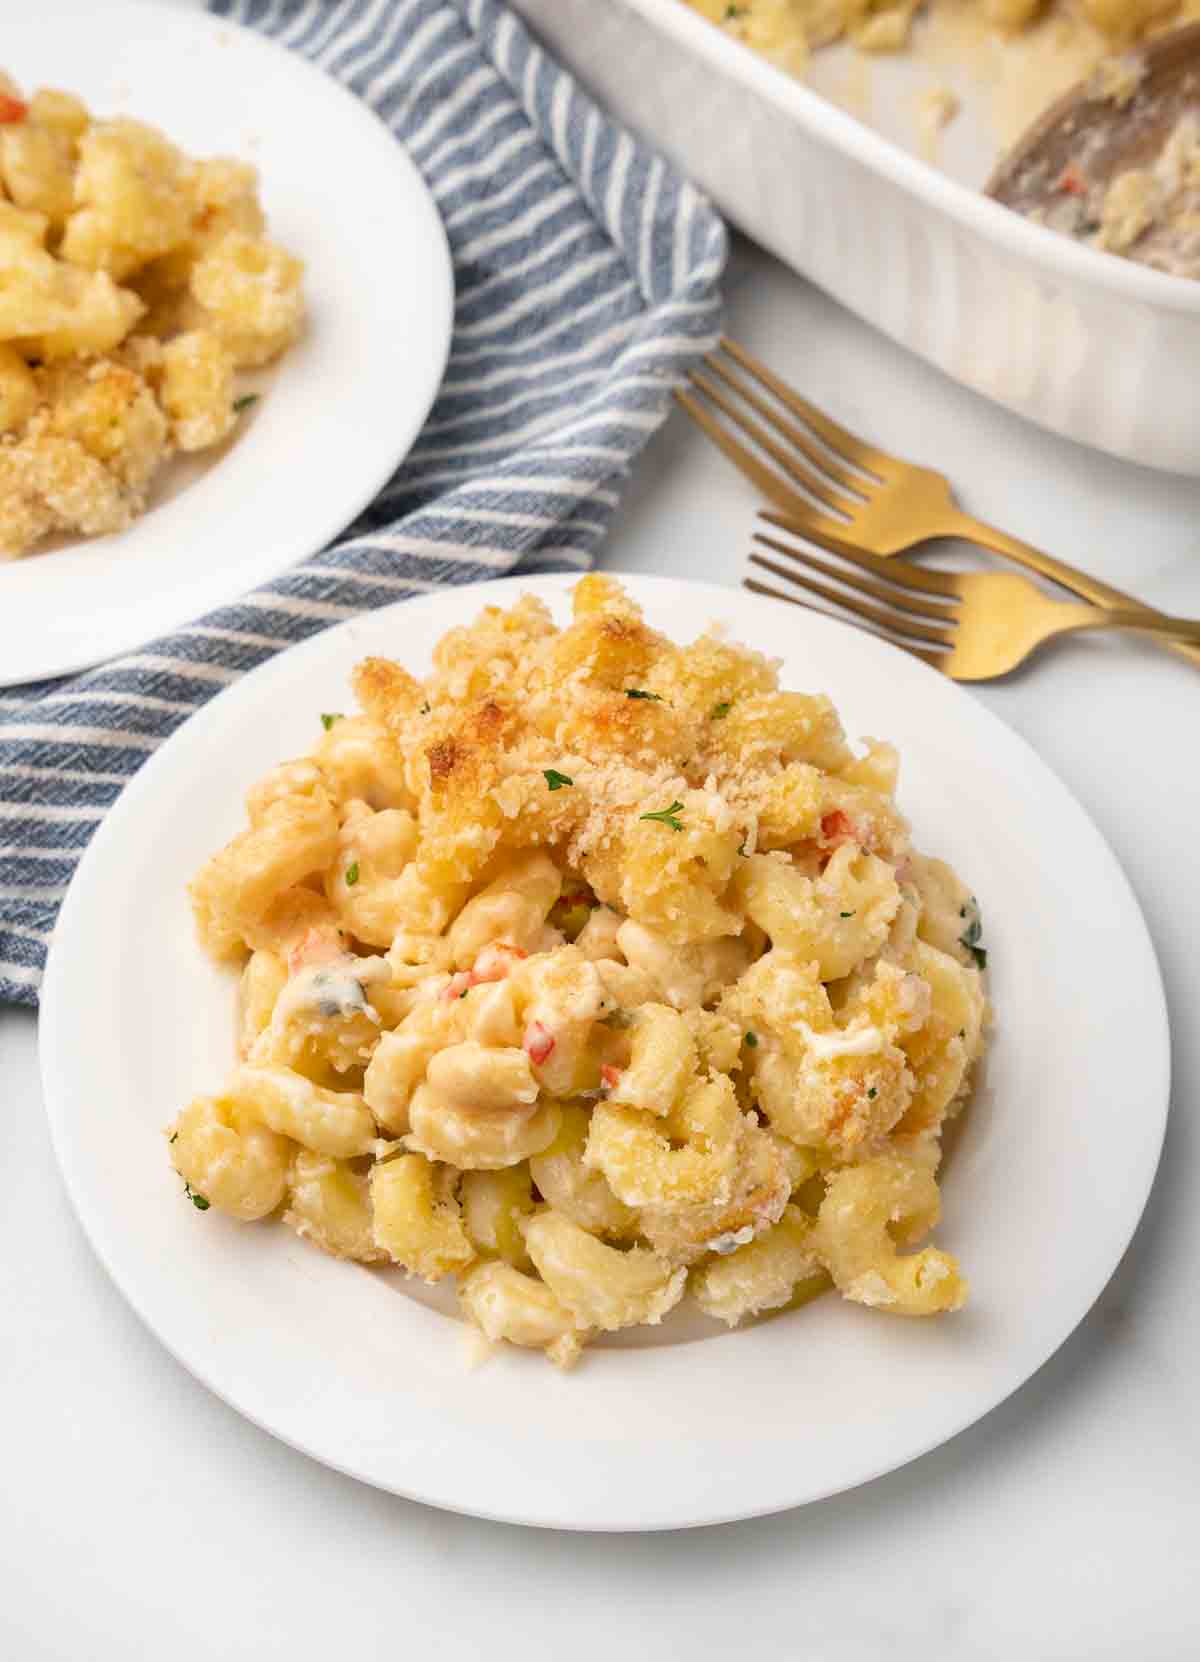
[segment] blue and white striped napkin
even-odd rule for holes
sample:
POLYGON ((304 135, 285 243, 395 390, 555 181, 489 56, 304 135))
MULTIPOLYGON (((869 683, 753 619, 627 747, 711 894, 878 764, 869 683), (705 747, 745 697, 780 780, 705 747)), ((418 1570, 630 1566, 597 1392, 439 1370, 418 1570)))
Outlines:
POLYGON ((434 194, 451 242, 458 291, 452 352, 441 393, 414 451, 374 502, 333 545, 275 581, 136 653, 85 674, 0 693, 0 1000, 35 1004, 51 930, 77 861, 103 814, 148 755, 209 697, 275 652, 355 613, 438 587, 506 574, 588 567, 604 534, 629 465, 664 418, 671 388, 715 338, 726 239, 719 218, 689 184, 604 116, 497 0, 212 0, 213 11, 254 26, 314 60, 365 98, 406 146, 434 194))

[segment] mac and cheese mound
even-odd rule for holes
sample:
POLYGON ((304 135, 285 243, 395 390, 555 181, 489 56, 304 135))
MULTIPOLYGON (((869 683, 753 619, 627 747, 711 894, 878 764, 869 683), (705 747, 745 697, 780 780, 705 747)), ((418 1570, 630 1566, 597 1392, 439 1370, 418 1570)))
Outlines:
POLYGON ((13 82, 0 73, 0 558, 22 555, 51 533, 100 534, 124 530, 144 508, 153 477, 173 451, 200 451, 226 439, 251 396, 237 397, 236 371, 272 361, 298 337, 304 318, 301 262, 265 237, 254 168, 232 160, 191 161, 155 129, 130 119, 95 120, 77 97, 45 88, 26 101, 13 82))
POLYGON ((247 1221, 273 1215, 329 1254, 397 1266, 430 1282, 456 1276, 464 1314, 491 1340, 536 1348, 566 1366, 593 1335, 660 1320, 687 1294, 729 1326, 835 1286, 848 1300, 903 1316, 958 1310, 968 1289, 953 1257, 920 1241, 938 1222, 941 1131, 965 1101, 986 1023, 978 907, 946 864, 915 852, 895 801, 896 753, 876 739, 855 752, 826 696, 780 690, 774 665, 713 631, 684 648, 655 633, 614 579, 589 575, 574 588, 572 625, 560 631, 534 596, 446 634, 423 683, 394 661, 366 659, 353 675, 360 713, 326 715, 312 752, 278 767, 248 793, 247 827, 203 867, 190 889, 199 938, 217 960, 242 965, 237 1066, 221 1091, 192 1101, 169 1129, 171 1158, 194 1203, 247 1221))

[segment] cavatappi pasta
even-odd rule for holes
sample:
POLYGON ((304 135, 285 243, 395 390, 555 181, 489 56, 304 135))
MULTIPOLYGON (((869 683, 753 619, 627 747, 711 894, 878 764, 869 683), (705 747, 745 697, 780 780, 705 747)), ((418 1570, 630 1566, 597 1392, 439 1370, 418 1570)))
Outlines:
POLYGON ((489 1339, 539 1349, 566 1366, 592 1335, 661 1320, 686 1294, 727 1325, 835 1287, 849 1300, 901 1316, 957 1310, 967 1287, 953 1257, 920 1241, 937 1223, 941 1129, 963 1104, 984 1040, 983 954, 976 903, 948 865, 915 852, 895 801, 896 753, 879 740, 853 750, 827 697, 780 690, 772 663, 712 632, 683 647, 653 631, 614 579, 590 575, 574 588, 574 621, 562 631, 533 596, 446 634, 423 683, 395 662, 368 658, 354 673, 360 714, 326 714, 311 754, 278 767, 248 793, 247 828, 203 867, 190 891, 201 942, 217 959, 241 966, 237 1064, 221 1092, 191 1101, 169 1129, 170 1156, 192 1200, 248 1222, 271 1215, 336 1257, 398 1266, 428 1281, 457 1276, 463 1312, 489 1339))

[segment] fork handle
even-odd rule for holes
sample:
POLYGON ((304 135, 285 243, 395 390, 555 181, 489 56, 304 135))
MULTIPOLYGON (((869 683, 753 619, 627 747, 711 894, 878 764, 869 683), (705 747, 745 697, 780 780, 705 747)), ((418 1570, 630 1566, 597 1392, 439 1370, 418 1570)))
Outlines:
MULTIPOLYGON (((1161 620, 1165 615, 1124 592, 1065 564, 1014 537, 963 512, 957 510, 940 535, 960 537, 978 543, 1055 582, 1099 606, 1121 610, 1133 609, 1152 619, 1161 620)), ((1187 644, 1188 639, 1200 639, 1181 629, 1173 637, 1151 629, 1163 645, 1200 667, 1200 645, 1187 644)))
POLYGON ((1118 629, 1143 632, 1167 643, 1193 643, 1200 648, 1200 622, 1151 612, 1146 609, 1124 609, 1116 607, 1081 607, 1064 601, 1061 605, 1061 621, 1055 631, 1099 629, 1118 629))

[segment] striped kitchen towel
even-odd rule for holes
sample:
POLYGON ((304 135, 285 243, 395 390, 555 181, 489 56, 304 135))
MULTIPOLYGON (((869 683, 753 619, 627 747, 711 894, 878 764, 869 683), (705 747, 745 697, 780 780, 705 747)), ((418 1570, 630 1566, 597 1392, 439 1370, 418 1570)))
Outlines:
POLYGON ((366 99, 408 149, 434 194, 451 243, 457 286, 455 329, 447 375, 426 428, 410 456, 373 503, 334 544, 282 577, 136 653, 87 673, 0 693, 0 999, 34 1004, 56 912, 80 855, 106 809, 149 754, 210 696, 277 651, 359 611, 435 588, 504 574, 588 567, 605 532, 627 468, 668 412, 670 389, 715 338, 726 243, 721 221, 688 183, 604 116, 497 0, 213 0, 213 11, 256 27, 318 63, 366 99))

